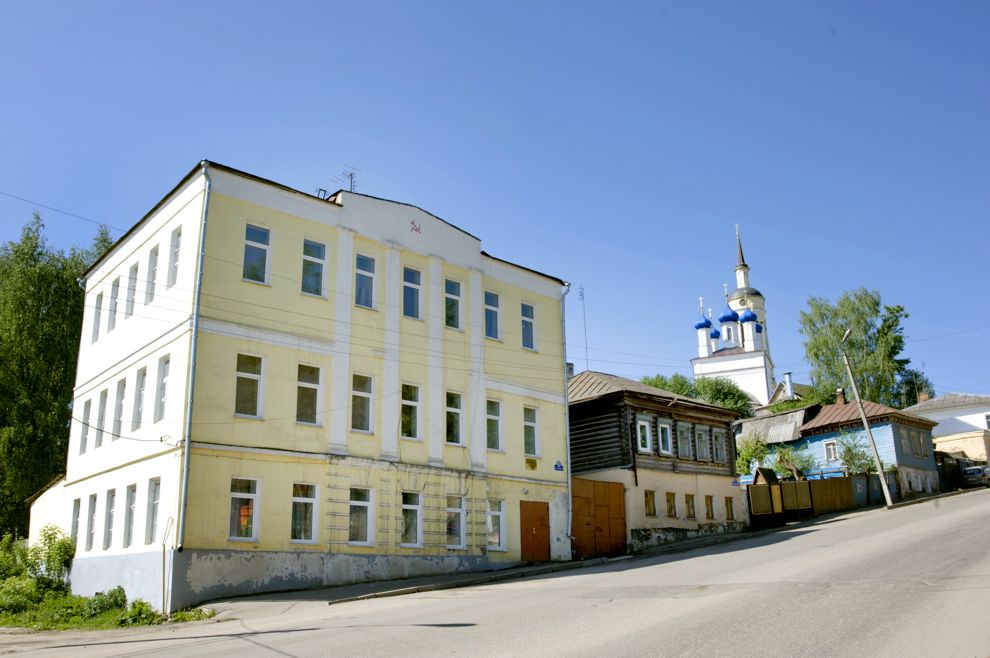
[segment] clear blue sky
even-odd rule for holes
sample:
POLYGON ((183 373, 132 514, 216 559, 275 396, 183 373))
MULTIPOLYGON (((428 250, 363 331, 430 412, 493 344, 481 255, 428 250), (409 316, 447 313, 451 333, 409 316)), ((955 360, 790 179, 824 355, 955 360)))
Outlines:
MULTIPOLYGON (((590 367, 627 376, 690 371, 698 295, 719 308, 723 281, 733 282, 734 224, 740 224, 753 284, 765 294, 776 369, 808 381, 798 317, 810 294, 834 299, 843 291, 866 285, 908 309, 906 354, 933 379, 937 390, 990 393, 987 251, 990 244, 990 3, 984 2, 528 2, 164 3, 6 3, 0 13, 0 192, 28 199, 30 204, 0 194, 0 241, 14 239, 39 203, 123 228, 131 226, 200 159, 208 158, 302 189, 330 188, 345 165, 358 167, 358 191, 416 204, 481 237, 486 251, 558 276, 586 290, 590 367)), ((88 243, 96 226, 41 207, 51 239, 59 246, 88 243)), ((585 368, 581 303, 574 292, 567 300, 570 359, 585 368)))

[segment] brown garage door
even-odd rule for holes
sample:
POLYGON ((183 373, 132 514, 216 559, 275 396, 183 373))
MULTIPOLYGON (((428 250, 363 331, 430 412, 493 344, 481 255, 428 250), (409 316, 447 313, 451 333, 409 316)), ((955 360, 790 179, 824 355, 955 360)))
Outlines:
POLYGON ((624 554, 626 550, 626 525, 624 501, 624 486, 620 483, 603 482, 572 478, 572 528, 573 540, 572 547, 578 557, 584 558, 605 555, 615 555, 624 554))
POLYGON ((522 561, 549 561, 550 555, 549 506, 547 502, 520 501, 520 525, 521 553, 520 557, 522 561))

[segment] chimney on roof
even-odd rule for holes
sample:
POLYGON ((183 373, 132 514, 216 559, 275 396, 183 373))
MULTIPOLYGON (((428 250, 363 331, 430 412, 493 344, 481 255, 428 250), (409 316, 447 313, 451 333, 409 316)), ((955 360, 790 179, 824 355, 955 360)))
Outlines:
POLYGON ((571 362, 566 362, 566 377, 568 381, 574 378, 575 374, 574 369, 574 364, 571 362))
POLYGON ((795 399, 792 380, 792 372, 785 372, 784 375, 785 391, 785 395, 787 400, 791 400, 795 399))
POLYGON ((923 390, 918 393, 918 403, 925 402, 931 399, 928 390, 923 390))
POLYGON ((846 404, 845 394, 844 389, 840 387, 836 389, 836 404, 841 405, 846 404))

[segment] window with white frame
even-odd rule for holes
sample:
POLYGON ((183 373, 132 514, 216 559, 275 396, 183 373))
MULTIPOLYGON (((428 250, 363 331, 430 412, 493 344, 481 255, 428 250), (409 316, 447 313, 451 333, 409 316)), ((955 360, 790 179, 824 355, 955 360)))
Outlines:
POLYGON ((130 317, 134 311, 138 279, 139 263, 134 263, 129 269, 125 308, 125 319, 130 317))
POLYGON ((126 548, 132 544, 133 536, 133 529, 136 501, 136 484, 132 484, 126 488, 125 509, 125 521, 123 539, 123 547, 126 548))
POLYGON ((85 400, 83 407, 80 439, 79 454, 84 454, 86 451, 90 430, 91 404, 91 400, 85 400))
POLYGON ((523 407, 523 422, 524 452, 526 455, 535 456, 539 454, 538 425, 538 414, 536 408, 528 407, 523 407))
POLYGON ((267 284, 269 280, 269 266, 270 230, 262 227, 246 224, 245 243, 242 276, 244 280, 267 284))
POLYGON ((126 378, 118 380, 116 387, 112 429, 111 439, 116 440, 121 436, 122 428, 124 405, 124 401, 126 389, 126 378))
POLYGON ((500 338, 499 319, 499 297, 496 293, 484 291, 484 312, 485 334, 486 338, 497 340, 500 338))
POLYGON ((105 514, 103 540, 103 550, 107 550, 112 544, 112 538, 114 523, 115 504, 116 494, 115 489, 109 489, 106 494, 105 505, 105 514))
POLYGON ((305 293, 320 296, 324 295, 324 274, 326 262, 326 248, 324 244, 309 240, 304 240, 303 247, 301 290, 305 293))
POLYGON ((260 400, 261 394, 263 357, 245 354, 237 354, 236 361, 236 384, 234 414, 239 416, 254 417, 261 417, 261 405, 260 400))
MULTIPOLYGON (((461 316, 460 312, 461 302, 461 283, 447 278, 444 283, 445 289, 445 325, 450 328, 461 329, 461 316)), ((988 421, 988 429, 990 429, 990 421, 988 421)))
POLYGON ((297 405, 296 422, 316 425, 320 424, 319 406, 320 398, 321 372, 320 367, 302 364, 297 365, 297 405))
POLYGON ((97 494, 91 494, 88 503, 88 523, 85 547, 85 551, 91 551, 94 545, 96 518, 97 494))
POLYGON ((461 394, 447 391, 445 396, 446 404, 445 424, 446 442, 452 444, 461 444, 461 414, 462 398, 461 394))
POLYGON ((677 431, 678 437, 678 457, 682 459, 694 459, 692 448, 691 431, 689 427, 685 426, 679 426, 677 431))
POLYGON ((838 449, 836 441, 827 441, 824 443, 825 461, 834 461, 838 460, 838 449))
POLYGON ((316 538, 315 534, 317 507, 317 488, 316 484, 301 483, 295 482, 292 486, 291 529, 291 542, 310 543, 315 542, 316 538))
POLYGON ((368 432, 372 432, 372 415, 371 410, 372 406, 373 384, 372 377, 353 373, 352 381, 351 424, 352 430, 368 432))
POLYGON ((115 328, 117 312, 120 281, 118 276, 112 283, 111 288, 109 305, 108 310, 108 320, 107 333, 111 332, 115 328))
POLYGON ((417 546, 422 544, 422 509, 421 494, 414 492, 402 492, 402 524, 400 546, 417 546))
POLYGON ((98 407, 96 429, 94 441, 94 447, 98 448, 102 445, 103 435, 104 433, 107 407, 108 389, 103 389, 100 393, 98 407))
POLYGON ((154 246, 149 253, 148 266, 148 270, 146 284, 145 297, 144 301, 147 304, 153 301, 156 293, 157 272, 159 252, 158 246, 154 246))
POLYGON ((708 434, 708 430, 705 428, 695 428, 695 442, 697 454, 697 459, 702 460, 710 460, 711 456, 708 434))
POLYGON ((420 390, 418 386, 410 384, 401 384, 400 433, 401 437, 409 439, 419 439, 419 422, 420 390))
POLYGON ((81 509, 81 499, 77 498, 73 500, 70 533, 70 537, 72 538, 74 547, 78 547, 78 534, 81 509))
POLYGON ((402 312, 405 317, 416 319, 420 318, 421 273, 413 268, 405 267, 403 270, 403 303, 402 312))
POLYGON ((259 535, 256 515, 257 503, 259 498, 258 483, 257 479, 241 478, 232 478, 230 489, 230 517, 229 540, 243 540, 256 541, 259 535))
POLYGON ((356 254, 355 279, 355 305, 369 309, 374 307, 374 288, 375 266, 375 259, 366 255, 356 254))
POLYGON ((166 284, 167 288, 174 286, 177 280, 178 266, 181 244, 181 233, 182 231, 181 226, 172 231, 171 237, 169 255, 169 260, 167 274, 167 280, 166 284))
POLYGON ((146 367, 142 367, 137 372, 136 376, 135 389, 132 414, 132 431, 140 428, 143 420, 143 409, 145 394, 147 375, 147 371, 146 367))
POLYGON ((463 548, 466 544, 465 532, 466 528, 466 521, 465 498, 462 496, 452 496, 448 495, 446 498, 446 540, 448 548, 463 548))
POLYGON ((490 450, 501 450, 501 406, 500 401, 494 400, 487 400, 486 405, 486 422, 487 448, 490 450))
POLYGON ((487 533, 487 545, 489 549, 501 550, 505 550, 505 519, 503 509, 503 501, 496 499, 487 499, 486 525, 487 533))
POLYGON ((373 544, 373 529, 374 519, 373 510, 372 491, 367 488, 350 488, 349 525, 349 542, 354 544, 369 545, 373 544))
POLYGON ((98 341, 99 337, 101 322, 101 316, 103 300, 103 293, 98 293, 95 298, 95 303, 91 338, 91 342, 95 343, 98 341))
POLYGON ((712 446, 713 460, 718 463, 726 463, 726 433, 720 430, 712 431, 712 446))
POLYGON ((663 454, 672 454, 672 431, 670 425, 659 421, 657 426, 659 451, 663 454))
POLYGON ((533 305, 525 303, 521 303, 521 324, 522 346, 527 349, 531 349, 535 350, 535 309, 533 305))
POLYGON ((166 406, 170 359, 170 355, 165 355, 159 359, 157 375, 157 382, 155 404, 154 423, 163 420, 166 406))
POLYGON ((146 515, 145 544, 151 544, 155 542, 156 538, 161 486, 160 478, 151 478, 148 484, 148 493, 146 515))
POLYGON ((651 421, 647 418, 639 418, 637 421, 637 433, 638 451, 642 453, 648 453, 652 452, 652 434, 651 421))

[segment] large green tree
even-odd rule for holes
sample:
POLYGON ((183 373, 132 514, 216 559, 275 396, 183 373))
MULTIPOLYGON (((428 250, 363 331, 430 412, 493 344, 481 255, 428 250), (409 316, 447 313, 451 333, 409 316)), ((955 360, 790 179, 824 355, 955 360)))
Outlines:
POLYGON ((744 417, 749 417, 753 414, 751 398, 733 382, 723 378, 706 378, 693 382, 682 374, 675 374, 669 377, 659 374, 641 378, 641 382, 670 392, 689 397, 703 400, 711 404, 731 409, 738 412, 744 417))
POLYGON ((909 316, 903 306, 890 306, 883 304, 879 291, 862 288, 855 291, 843 293, 834 304, 825 298, 811 297, 808 301, 808 310, 800 312, 801 330, 805 337, 805 356, 811 367, 811 377, 818 398, 825 401, 834 400, 835 390, 841 387, 850 388, 841 356, 841 341, 846 331, 850 330, 849 337, 844 345, 861 395, 864 399, 898 407, 902 401, 898 399, 899 386, 910 360, 901 356, 904 346, 902 321, 909 316))
POLYGON ((28 517, 26 499, 64 471, 71 415, 71 405, 85 296, 76 281, 87 268, 110 244, 109 232, 102 226, 90 249, 72 249, 68 255, 47 245, 41 216, 35 213, 33 219, 23 228, 20 240, 0 245, 0 531, 24 535, 27 530, 28 517))

